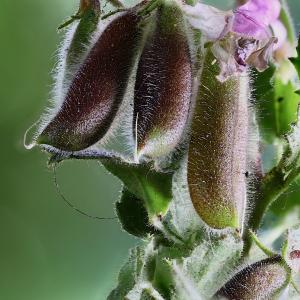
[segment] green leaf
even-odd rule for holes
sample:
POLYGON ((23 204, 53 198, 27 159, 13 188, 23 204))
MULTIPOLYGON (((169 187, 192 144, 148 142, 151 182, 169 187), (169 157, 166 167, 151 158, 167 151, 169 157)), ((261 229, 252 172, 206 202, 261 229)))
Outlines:
POLYGON ((290 171, 291 169, 295 169, 299 167, 300 149, 300 107, 299 105, 297 117, 297 122, 296 122, 291 125, 291 129, 288 135, 286 135, 287 144, 287 148, 283 156, 283 159, 282 164, 285 171, 290 171))
POLYGON ((298 224, 298 225, 293 227, 288 230, 287 238, 287 242, 285 252, 285 257, 284 257, 287 263, 294 272, 299 273, 300 271, 300 225, 298 224))
POLYGON ((265 141, 271 143, 276 139, 287 133, 290 129, 290 124, 296 121, 297 115, 297 107, 300 101, 300 96, 295 92, 295 88, 291 82, 285 83, 277 76, 274 67, 272 67, 261 73, 256 73, 254 85, 256 100, 256 104, 258 108, 260 131, 265 141))
POLYGON ((162 173, 154 171, 149 165, 143 164, 138 165, 136 164, 118 161, 110 159, 101 162, 106 168, 106 169, 121 180, 130 192, 140 199, 144 201, 146 207, 149 215, 150 221, 157 217, 161 217, 165 215, 168 209, 169 204, 172 199, 172 174, 168 173, 162 173))
POLYGON ((149 216, 150 222, 154 221, 158 217, 160 218, 166 214, 170 203, 172 199, 172 181, 173 173, 163 173, 155 171, 150 164, 137 164, 113 152, 95 149, 70 152, 63 152, 53 147, 44 145, 44 150, 52 154, 52 156, 49 161, 49 164, 60 162, 67 159, 82 159, 89 160, 91 159, 100 161, 108 171, 120 179, 124 184, 129 192, 136 196, 139 199, 143 200, 149 216))
POLYGON ((117 214, 124 230, 133 235, 139 237, 143 238, 150 234, 153 234, 155 231, 153 227, 149 223, 148 215, 144 205, 143 201, 138 198, 133 194, 129 192, 126 188, 123 188, 122 195, 120 201, 116 202, 116 208, 117 214))
POLYGON ((174 278, 176 285, 176 291, 177 293, 173 295, 172 300, 188 299, 193 300, 199 300, 203 299, 193 281, 183 272, 181 267, 178 265, 176 261, 172 261, 172 263, 170 263, 173 273, 174 278))
POLYGON ((183 273, 194 282, 197 288, 201 293, 205 299, 210 299, 215 292, 230 278, 232 271, 236 266, 241 255, 243 244, 240 238, 231 233, 218 238, 211 237, 207 240, 203 240, 201 244, 194 249, 188 257, 183 258, 182 267, 183 273))
POLYGON ((299 79, 300 77, 300 36, 299 34, 298 45, 296 49, 297 53, 297 57, 294 57, 290 58, 290 60, 294 66, 297 71, 299 79))
POLYGON ((290 186, 286 193, 283 194, 278 200, 274 202, 271 208, 272 213, 276 215, 276 219, 272 222, 276 221, 276 225, 277 224, 283 223, 282 218, 284 218, 287 214, 291 213, 295 213, 299 215, 299 219, 300 217, 299 213, 300 211, 299 190, 300 181, 298 179, 295 183, 290 186))
POLYGON ((107 299, 110 300, 117 300, 124 299, 125 297, 136 284, 141 272, 143 264, 144 254, 144 250, 140 247, 136 247, 130 251, 130 255, 128 260, 125 264, 121 269, 118 278, 118 285, 110 294, 107 299))
POLYGON ((186 240, 192 239, 199 231, 202 231, 203 223, 198 215, 195 210, 193 204, 191 200, 190 195, 188 188, 187 177, 187 156, 181 162, 181 168, 177 170, 174 174, 173 178, 172 189, 173 199, 170 205, 168 213, 166 217, 163 221, 166 225, 186 240))

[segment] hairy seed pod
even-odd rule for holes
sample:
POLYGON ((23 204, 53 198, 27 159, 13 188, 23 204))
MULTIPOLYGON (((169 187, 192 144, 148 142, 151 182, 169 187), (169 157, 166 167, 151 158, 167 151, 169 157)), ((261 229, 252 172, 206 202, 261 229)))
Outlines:
POLYGON ((191 199, 197 212, 203 221, 212 228, 221 229, 228 227, 239 228, 244 215, 246 196, 246 169, 248 126, 248 84, 249 80, 246 75, 235 77, 231 77, 225 82, 218 81, 216 77, 219 73, 219 67, 209 48, 205 56, 199 79, 200 84, 196 100, 194 115, 192 121, 191 138, 188 155, 188 183, 191 199))
POLYGON ((64 40, 58 54, 59 61, 58 59, 54 88, 52 92, 53 100, 55 104, 55 109, 57 109, 64 99, 70 85, 76 73, 85 59, 93 43, 93 39, 97 32, 100 16, 100 4, 99 0, 80 0, 80 6, 76 16, 79 20, 70 19, 59 27, 59 29, 67 27, 65 34, 64 40))
POLYGON ((137 72, 135 88, 134 106, 133 130, 136 141, 137 158, 143 157, 150 158, 154 158, 165 155, 174 149, 179 142, 187 121, 189 110, 192 91, 192 66, 188 40, 184 21, 182 13, 177 5, 173 1, 162 5, 157 12, 155 25, 149 33, 140 59, 137 72))
POLYGON ((104 30, 88 54, 86 58, 75 75, 70 85, 65 98, 57 114, 44 129, 38 138, 36 143, 43 144, 48 144, 62 150, 71 151, 81 150, 94 144, 100 140, 107 132, 117 112, 125 92, 128 80, 141 37, 139 25, 140 18, 134 10, 129 10, 113 19, 104 30))
POLYGON ((290 275, 290 271, 280 256, 275 256, 277 257, 268 258, 253 264, 247 267, 238 273, 216 293, 216 299, 241 300, 274 299, 274 296, 281 292, 288 283, 290 275))

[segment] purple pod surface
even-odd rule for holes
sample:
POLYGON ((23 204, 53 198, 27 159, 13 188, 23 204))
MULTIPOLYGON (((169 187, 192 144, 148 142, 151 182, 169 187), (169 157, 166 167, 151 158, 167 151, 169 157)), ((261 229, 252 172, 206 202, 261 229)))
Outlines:
POLYGON ((98 142, 106 133, 115 117, 124 95, 141 36, 139 25, 140 18, 137 16, 136 12, 131 10, 124 13, 118 16, 108 25, 95 43, 87 57, 75 75, 71 83, 64 100, 58 112, 43 130, 37 139, 37 144, 47 144, 62 150, 71 151, 75 151, 84 149, 98 142))
POLYGON ((182 13, 176 4, 171 2, 163 5, 158 9, 154 26, 148 35, 138 66, 135 86, 134 105, 133 132, 136 142, 137 159, 142 157, 152 159, 169 154, 178 144, 186 125, 189 112, 190 102, 192 91, 192 65, 187 35, 184 21, 182 13))
POLYGON ((274 299, 274 296, 281 292, 288 283, 290 275, 290 271, 280 256, 275 256, 277 257, 268 258, 253 264, 247 267, 238 273, 217 292, 216 299, 241 300, 274 299))

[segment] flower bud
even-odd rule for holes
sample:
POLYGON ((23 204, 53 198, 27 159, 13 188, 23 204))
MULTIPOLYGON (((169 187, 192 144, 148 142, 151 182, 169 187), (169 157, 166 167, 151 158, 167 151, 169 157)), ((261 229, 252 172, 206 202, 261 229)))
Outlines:
POLYGON ((133 65, 137 47, 140 40, 140 34, 139 23, 140 19, 134 10, 130 10, 117 16, 109 23, 91 49, 72 80, 62 104, 58 112, 46 126, 38 138, 37 143, 50 145, 62 150, 71 151, 81 150, 94 144, 100 140, 106 133, 115 117, 125 92, 132 65, 133 65))
POLYGON ((280 256, 275 256, 277 257, 268 258, 253 264, 247 267, 238 273, 219 290, 216 295, 216 299, 220 299, 237 300, 235 299, 244 300, 269 299, 274 299, 275 295, 281 292, 287 284, 289 280, 290 272, 287 266, 285 265, 280 256))
POLYGON ((203 66, 199 76, 200 84, 196 101, 191 131, 191 138, 188 155, 188 182, 191 199, 197 212, 203 221, 212 228, 221 229, 228 227, 240 228, 243 222, 246 198, 246 167, 248 132, 248 113, 249 79, 247 75, 241 76, 232 76, 223 83, 216 79, 220 69, 210 49, 208 49, 204 59, 203 66))
POLYGON ((136 79, 135 89, 133 130, 136 141, 137 158, 144 157, 151 158, 155 158, 169 154, 178 144, 185 128, 189 112, 190 102, 192 91, 192 65, 187 34, 182 12, 178 6, 173 2, 168 3, 164 3, 158 10, 156 17, 156 22, 149 34, 139 62, 136 79))

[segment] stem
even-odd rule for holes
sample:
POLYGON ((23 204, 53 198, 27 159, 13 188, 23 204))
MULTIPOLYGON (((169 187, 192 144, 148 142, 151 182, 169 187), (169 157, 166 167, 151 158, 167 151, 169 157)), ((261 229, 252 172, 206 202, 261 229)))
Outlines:
POLYGON ((117 13, 127 11, 127 9, 125 8, 119 8, 106 14, 101 17, 101 20, 104 20, 113 15, 117 13))
POLYGON ((249 234, 251 237, 253 241, 261 250, 263 252, 269 257, 272 257, 277 255, 277 254, 265 246, 251 230, 250 229, 249 234))
MULTIPOLYGON (((286 174, 282 168, 283 164, 283 159, 278 166, 272 169, 265 177, 262 182, 260 190, 257 194, 252 212, 250 216, 249 222, 247 227, 253 232, 257 232, 262 222, 262 220, 267 210, 273 203, 276 200, 286 191, 291 183, 299 176, 300 168, 294 168, 286 177, 286 174)), ((253 242, 251 235, 248 230, 245 230, 244 241, 245 241, 244 250, 244 255, 248 254, 250 249, 253 242)))
POLYGON ((161 4, 161 1, 159 0, 150 0, 141 10, 139 13, 140 16, 143 16, 148 15, 156 8, 161 4))

